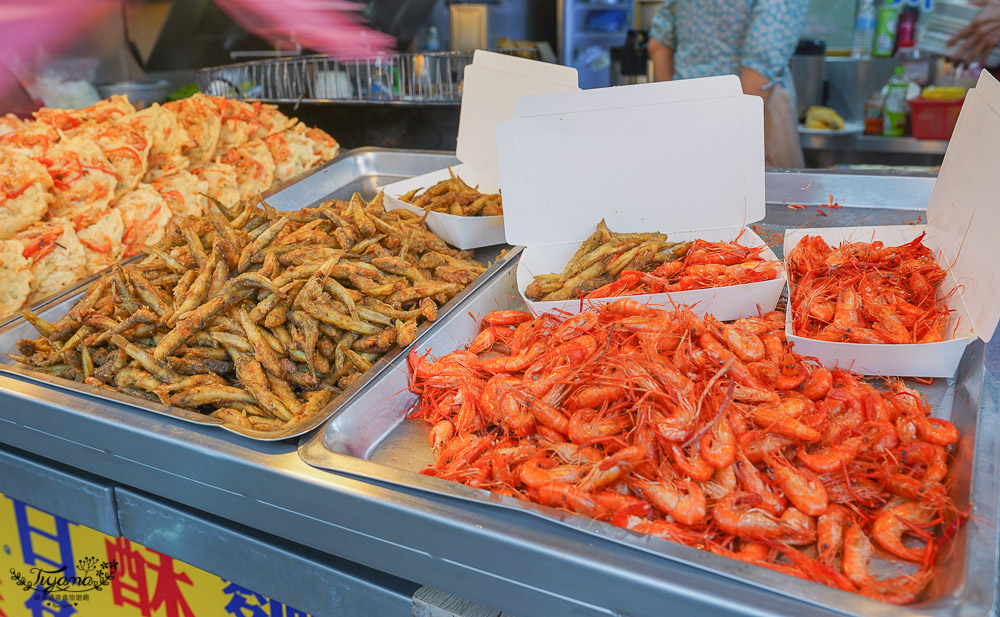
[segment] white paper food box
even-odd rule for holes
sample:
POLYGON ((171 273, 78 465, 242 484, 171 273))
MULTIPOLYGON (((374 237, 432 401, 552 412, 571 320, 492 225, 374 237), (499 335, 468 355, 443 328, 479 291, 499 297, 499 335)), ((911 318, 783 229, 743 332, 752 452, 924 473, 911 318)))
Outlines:
MULTIPOLYGON (((577 69, 476 49, 473 58, 473 63, 465 68, 456 156, 463 164, 452 167, 452 171, 468 184, 485 193, 497 193, 500 189, 496 139, 496 124, 513 116, 516 101, 523 96, 578 90, 577 69)), ((505 242, 503 216, 487 216, 465 217, 430 211, 427 218, 428 227, 447 242, 461 249, 468 249, 499 244, 505 242)), ((385 191, 386 208, 403 208, 419 213, 425 210, 401 201, 398 197, 415 189, 427 188, 450 176, 447 168, 380 187, 385 191)))
MULTIPOLYGON (((525 245, 516 274, 521 296, 536 275, 561 272, 582 242, 591 235, 602 218, 614 232, 666 232, 669 242, 699 238, 709 241, 731 241, 738 236, 745 247, 765 244, 747 225, 765 216, 762 99, 743 94, 738 77, 725 76, 527 97, 519 100, 515 117, 497 126, 507 243, 525 245)), ((711 313, 724 320, 773 310, 785 285, 784 270, 775 280, 735 286, 671 293, 629 296, 637 301, 655 304, 691 306, 698 314, 711 313)), ((558 309, 574 313, 580 311, 581 300, 535 302, 524 299, 535 313, 558 309)), ((764 259, 777 260, 770 247, 761 254, 764 259)), ((615 301, 615 297, 585 301, 600 304, 615 301)))
POLYGON ((925 225, 845 228, 801 229, 785 233, 784 256, 806 235, 819 235, 834 248, 843 241, 881 241, 887 246, 898 246, 926 232, 923 243, 934 252, 939 264, 949 274, 938 290, 939 296, 949 297, 946 306, 953 311, 942 343, 883 345, 826 342, 793 335, 791 319, 786 326, 788 341, 794 341, 796 353, 817 358, 825 365, 841 367, 862 374, 925 377, 949 377, 954 375, 967 345, 977 337, 989 342, 1000 318, 1000 206, 997 202, 1000 195, 1000 84, 984 70, 975 89, 968 93, 928 204, 925 225))

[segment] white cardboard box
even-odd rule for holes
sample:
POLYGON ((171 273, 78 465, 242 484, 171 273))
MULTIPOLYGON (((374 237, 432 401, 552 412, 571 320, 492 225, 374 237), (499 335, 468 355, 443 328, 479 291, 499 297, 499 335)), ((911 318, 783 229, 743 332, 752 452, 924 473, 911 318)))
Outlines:
MULTIPOLYGON (((666 232, 671 240, 696 239, 731 241, 742 233, 740 242, 751 247, 765 244, 747 225, 765 217, 762 101, 759 97, 743 95, 738 77, 726 76, 525 97, 518 101, 515 117, 497 125, 507 242, 526 246, 518 265, 518 289, 522 295, 535 275, 562 271, 572 254, 604 218, 610 230, 621 232, 666 232)), ((674 293, 631 296, 638 301, 692 306, 697 313, 711 312, 722 320, 773 310, 785 283, 784 271, 776 280, 744 285, 674 293)), ((551 310, 580 311, 581 301, 526 302, 534 313, 551 310)), ((761 255, 767 259, 777 259, 769 248, 761 255)), ((615 301, 608 298, 589 301, 597 304, 615 301)))
MULTIPOLYGON (((451 169, 465 181, 486 194, 500 191, 496 138, 496 123, 513 116, 516 102, 522 96, 577 90, 577 72, 573 68, 529 60, 508 55, 478 50, 474 52, 473 63, 465 68, 461 109, 456 154, 462 164, 451 169)), ((499 244, 505 241, 503 216, 465 217, 431 211, 427 218, 428 227, 447 242, 461 249, 468 249, 499 244)), ((426 188, 448 178, 448 170, 444 169, 380 187, 385 191, 386 208, 404 208, 422 214, 424 210, 401 201, 398 197, 414 189, 426 188)))
POLYGON ((939 289, 940 296, 952 293, 946 306, 953 311, 945 340, 939 343, 896 345, 878 345, 826 342, 793 335, 791 321, 786 326, 786 333, 799 354, 816 357, 827 366, 840 366, 861 374, 927 377, 949 377, 954 374, 968 343, 977 337, 989 342, 1000 318, 1000 203, 1000 100, 1000 84, 984 70, 975 89, 969 91, 928 205, 926 226, 903 226, 801 229, 786 233, 784 243, 785 256, 806 235, 819 235, 834 247, 844 240, 857 241, 881 240, 888 246, 903 244, 926 231, 925 245, 934 251, 940 266, 948 271, 948 277, 939 289))

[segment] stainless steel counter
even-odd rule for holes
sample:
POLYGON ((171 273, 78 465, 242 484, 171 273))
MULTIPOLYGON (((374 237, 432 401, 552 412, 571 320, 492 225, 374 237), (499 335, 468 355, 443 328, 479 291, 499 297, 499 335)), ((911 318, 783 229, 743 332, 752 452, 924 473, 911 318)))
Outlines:
POLYGON ((919 139, 912 137, 888 137, 876 135, 824 135, 813 133, 801 133, 800 138, 800 144, 805 148, 813 149, 856 150, 870 152, 896 152, 910 154, 922 154, 944 156, 949 140, 941 140, 919 139))
POLYGON ((876 164, 898 166, 932 166, 941 165, 949 140, 936 140, 918 139, 911 137, 886 137, 875 135, 832 135, 800 132, 799 139, 808 167, 825 168, 840 164, 876 164))
MULTIPOLYGON (((347 478, 307 466, 296 455, 296 442, 258 442, 2 375, 0 379, 0 492, 43 506, 55 514, 113 532, 115 520, 122 535, 149 547, 225 577, 318 616, 340 614, 409 615, 411 598, 418 585, 428 585, 519 616, 664 614, 743 615, 834 615, 824 609, 588 536, 543 519, 347 478), (18 481, 10 471, 17 465, 35 470, 34 481, 18 481), (87 498, 58 498, 68 490, 87 498), (273 561, 289 567, 267 567, 273 561)), ((763 228, 823 224, 900 223, 915 220, 929 199, 933 178, 907 175, 773 172, 767 175, 768 210, 763 228), (827 210, 829 217, 821 219, 814 208, 791 210, 786 204, 826 204, 831 193, 844 208, 827 210)), ((456 161, 441 153, 401 153, 369 149, 346 154, 343 163, 390 177, 421 173, 456 161)), ((994 415, 998 362, 989 362, 982 412, 994 415)), ((910 614, 887 606, 886 616, 910 614)), ((996 344, 985 351, 993 358, 996 344)), ((324 174, 341 173, 331 166, 324 174)))

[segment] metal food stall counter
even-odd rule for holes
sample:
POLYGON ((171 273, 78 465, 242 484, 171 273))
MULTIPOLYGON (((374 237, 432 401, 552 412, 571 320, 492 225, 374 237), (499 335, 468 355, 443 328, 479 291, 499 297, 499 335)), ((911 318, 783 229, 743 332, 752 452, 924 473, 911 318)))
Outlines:
MULTIPOLYGON (((111 535, 119 535, 317 615, 472 614, 434 603, 425 586, 474 602, 514 615, 630 615, 675 613, 715 615, 835 615, 839 612, 573 530, 546 519, 372 481, 363 481, 311 467, 298 458, 296 441, 255 442, 224 432, 0 375, 0 492, 111 535)), ((928 201, 933 183, 932 177, 884 174, 768 172, 767 177, 768 213, 762 228, 914 221, 928 201), (853 207, 839 208, 823 218, 814 209, 788 209, 789 204, 823 204, 830 194, 853 207)), ((376 185, 457 162, 448 154, 361 149, 347 153, 309 178, 323 197, 356 190, 370 194, 376 185)), ((972 344, 966 354, 986 369, 972 372, 971 394, 977 394, 982 429, 996 436, 997 345, 972 344)), ((278 208, 305 206, 315 201, 300 183, 270 199, 278 208)), ((981 598, 986 606, 970 605, 954 614, 992 614, 991 594, 981 598)), ((922 614, 915 610, 885 606, 884 615, 922 614)), ((996 491, 981 505, 996 517, 996 491)), ((996 476, 996 460, 976 462, 996 476)), ((984 572, 997 572, 993 562, 984 572)))

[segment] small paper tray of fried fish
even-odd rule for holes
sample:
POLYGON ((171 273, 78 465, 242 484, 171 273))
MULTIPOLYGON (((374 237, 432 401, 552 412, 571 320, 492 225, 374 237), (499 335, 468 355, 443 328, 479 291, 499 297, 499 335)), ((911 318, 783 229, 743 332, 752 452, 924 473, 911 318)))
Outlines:
MULTIPOLYGON (((384 371, 392 367, 398 359, 403 358, 409 346, 395 345, 356 380, 333 398, 318 412, 299 423, 290 424, 278 430, 266 431, 242 427, 194 410, 159 403, 109 389, 90 385, 38 371, 16 361, 9 356, 20 356, 19 341, 38 337, 38 330, 23 317, 19 317, 0 328, 0 373, 16 376, 48 386, 101 399, 116 404, 122 404, 202 425, 218 427, 256 440, 275 441, 299 436, 321 425, 384 371)), ((71 291, 37 305, 31 309, 36 316, 53 324, 69 312, 85 295, 93 281, 88 281, 71 291)), ((519 251, 509 251, 501 256, 482 274, 439 309, 439 318, 443 317, 517 255, 519 251)), ((434 327, 437 321, 428 321, 418 327, 415 340, 418 340, 434 327)))
MULTIPOLYGON (((426 225, 436 234, 450 244, 464 250, 505 243, 504 219, 503 215, 479 216, 460 216, 443 212, 427 211, 426 225)), ((500 189, 498 178, 464 165, 459 165, 410 178, 383 186, 387 207, 406 209, 416 213, 425 213, 424 208, 416 206, 399 198, 412 190, 426 189, 452 177, 458 177, 468 185, 476 187, 483 194, 498 193, 500 189)))
MULTIPOLYGON (((865 597, 799 579, 680 544, 640 534, 583 516, 419 473, 434 463, 435 457, 428 444, 430 425, 422 420, 406 419, 419 397, 409 391, 406 358, 399 358, 323 427, 299 442, 299 457, 308 464, 340 474, 415 489, 446 498, 506 509, 523 516, 542 517, 580 532, 579 543, 590 543, 589 535, 616 542, 625 550, 640 550, 688 566, 708 576, 720 577, 719 595, 734 598, 730 583, 748 584, 819 607, 815 614, 867 616, 871 615, 948 616, 989 614, 997 599, 997 512, 996 463, 998 451, 997 417, 988 385, 983 383, 983 349, 978 342, 969 347, 956 377, 927 384, 909 380, 906 384, 922 393, 938 415, 953 422, 963 436, 952 453, 954 474, 948 483, 949 495, 958 509, 971 512, 972 517, 956 528, 938 552, 934 566, 935 576, 919 601, 904 607, 896 607, 865 597)), ((413 346, 416 354, 436 358, 466 347, 479 331, 481 317, 494 310, 525 310, 526 304, 518 294, 515 263, 493 277, 413 346)), ((896 575, 906 563, 880 558, 872 560, 870 572, 881 577, 896 575)), ((538 529, 527 526, 519 542, 529 542, 538 529)), ((754 612, 782 615, 768 607, 758 606, 754 612)))

